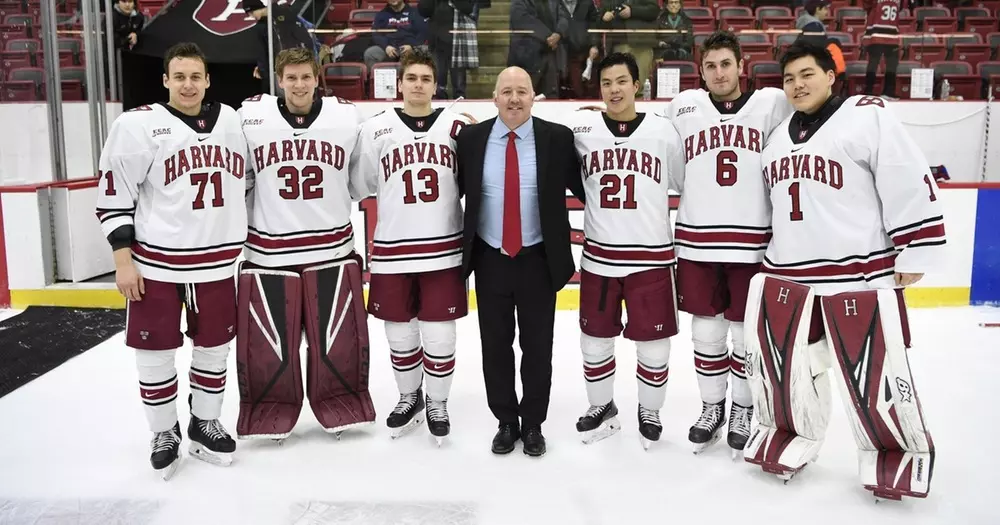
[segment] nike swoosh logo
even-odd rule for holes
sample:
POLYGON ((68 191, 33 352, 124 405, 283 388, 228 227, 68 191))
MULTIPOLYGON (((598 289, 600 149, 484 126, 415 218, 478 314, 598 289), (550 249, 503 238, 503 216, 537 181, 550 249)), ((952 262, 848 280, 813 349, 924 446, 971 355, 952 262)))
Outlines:
POLYGON ((620 145, 624 144, 628 142, 627 140, 623 141, 615 141, 615 145, 620 145))
POLYGON ((415 140, 420 140, 426 137, 426 135, 419 135, 414 137, 415 140))
POLYGON ((200 137, 199 136, 198 141, 201 142, 211 137, 200 137))
POLYGON ((662 379, 667 375, 665 374, 660 374, 662 375, 655 376, 651 379, 653 379, 653 381, 658 381, 662 379))
POLYGON ((304 134, 308 132, 306 131, 301 131, 303 132, 299 132, 293 133, 293 136, 297 136, 296 137, 304 134))
POLYGON ((730 118, 724 119, 720 119, 720 122, 726 122, 736 117, 732 117, 730 118))
POLYGON ((794 153, 804 148, 804 146, 798 148, 794 148, 790 151, 794 153))
POLYGON ((156 394, 154 393, 146 393, 144 394, 143 394, 145 398, 151 398, 155 397, 156 394))

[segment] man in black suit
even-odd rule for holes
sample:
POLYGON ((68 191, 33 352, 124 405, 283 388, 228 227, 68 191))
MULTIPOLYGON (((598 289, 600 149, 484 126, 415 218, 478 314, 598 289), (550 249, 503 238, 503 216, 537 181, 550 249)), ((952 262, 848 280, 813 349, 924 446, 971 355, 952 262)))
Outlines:
POLYGON ((517 440, 522 439, 524 453, 533 457, 545 454, 545 441, 540 428, 547 416, 551 383, 551 364, 556 294, 574 274, 575 267, 570 246, 570 226, 565 202, 567 187, 582 201, 583 187, 572 133, 567 127, 530 116, 534 94, 530 75, 520 67, 509 67, 498 75, 494 99, 500 117, 465 127, 457 139, 459 189, 465 197, 463 269, 467 278, 474 270, 482 348, 484 376, 489 406, 500 425, 491 447, 495 454, 511 453, 517 440), (515 309, 520 330, 522 397, 519 403, 515 390, 514 352, 515 309))

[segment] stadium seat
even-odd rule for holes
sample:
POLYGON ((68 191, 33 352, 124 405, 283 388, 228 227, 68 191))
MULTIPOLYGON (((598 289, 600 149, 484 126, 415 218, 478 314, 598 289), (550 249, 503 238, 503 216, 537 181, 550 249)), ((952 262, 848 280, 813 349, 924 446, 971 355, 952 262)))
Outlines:
POLYGON ((991 92, 994 98, 1000 98, 1000 61, 992 61, 979 63, 976 69, 977 74, 980 78, 983 84, 983 89, 980 96, 987 99, 991 92))
POLYGON ((369 9, 355 9, 349 12, 348 23, 349 27, 356 28, 371 28, 373 22, 378 11, 369 9))
POLYGON ((753 12, 749 7, 743 6, 734 6, 726 6, 715 9, 716 16, 719 20, 732 17, 748 17, 753 18, 753 12))
POLYGON ((765 17, 760 23, 760 28, 763 30, 793 29, 795 25, 795 19, 791 17, 765 17))
POLYGON ((716 20, 710 7, 700 6, 694 6, 690 7, 684 7, 684 12, 692 21, 695 32, 699 31, 699 27, 707 27, 709 31, 713 30, 716 25, 716 20))
POLYGON ((324 17, 325 21, 336 27, 342 27, 346 26, 350 18, 350 13, 356 6, 354 0, 332 0, 328 7, 324 17))
POLYGON ((762 43, 749 43, 741 44, 741 49, 743 54, 742 58, 747 62, 762 61, 768 61, 774 59, 774 46, 769 42, 762 43))
POLYGON ((989 61, 991 57, 991 50, 989 46, 985 44, 955 44, 950 55, 950 60, 960 61, 968 63, 974 70, 980 62, 989 61))
MULTIPOLYGON (((851 96, 860 94, 864 94, 865 77, 867 65, 867 61, 849 61, 846 63, 847 89, 847 95, 851 96)), ((884 85, 884 80, 881 74, 876 77, 875 85, 873 87, 875 93, 881 93, 884 85)))
POLYGON ((37 100, 36 89, 34 83, 29 81, 7 81, 2 83, 2 98, 3 102, 28 102, 37 100))
POLYGON ((957 7, 954 11, 954 15, 958 21, 960 30, 966 30, 966 19, 970 17, 990 17, 992 13, 988 10, 980 7, 957 7))
POLYGON ((364 63, 342 62, 324 64, 323 72, 326 85, 333 95, 350 100, 365 100, 365 94, 367 74, 367 69, 364 63))
POLYGON ((838 32, 845 32, 855 36, 864 34, 867 22, 867 19, 863 17, 845 17, 840 20, 838 28, 838 32))
POLYGON ((996 31, 999 26, 997 17, 967 17, 965 20, 965 31, 984 35, 996 31))
POLYGON ((909 46, 906 57, 908 60, 920 62, 922 64, 927 65, 933 62, 942 61, 946 60, 948 52, 945 44, 914 44, 909 46))
POLYGON ((751 16, 729 16, 724 18, 720 18, 719 25, 719 29, 736 33, 737 32, 755 29, 756 20, 751 16))
POLYGON ((24 51, 32 53, 36 53, 40 48, 40 43, 38 40, 30 39, 11 39, 6 44, 5 51, 24 51))
POLYGON ((980 76, 973 74, 973 69, 968 63, 955 61, 940 61, 931 63, 930 67, 935 70, 935 79, 948 80, 951 90, 951 96, 960 96, 966 100, 974 100, 980 97, 982 82, 980 76))
POLYGON ((9 71, 19 68, 32 67, 31 55, 27 52, 2 52, 0 55, 0 68, 3 72, 3 76, 0 78, 0 82, 4 79, 9 71))
POLYGON ((771 87, 782 88, 782 74, 780 64, 775 61, 762 61, 751 64, 750 75, 753 88, 758 89, 764 87, 771 87))
POLYGON ((5 49, 6 44, 9 40, 22 39, 26 39, 31 38, 27 27, 19 26, 0 25, 0 49, 5 49))
POLYGON ((922 29, 925 32, 940 34, 946 34, 955 33, 958 29, 958 20, 951 16, 945 17, 938 17, 930 16, 924 18, 922 29))
POLYGON ((756 14, 758 21, 762 21, 764 18, 773 17, 793 17, 792 12, 788 7, 774 6, 768 6, 764 7, 758 7, 756 10, 756 14))

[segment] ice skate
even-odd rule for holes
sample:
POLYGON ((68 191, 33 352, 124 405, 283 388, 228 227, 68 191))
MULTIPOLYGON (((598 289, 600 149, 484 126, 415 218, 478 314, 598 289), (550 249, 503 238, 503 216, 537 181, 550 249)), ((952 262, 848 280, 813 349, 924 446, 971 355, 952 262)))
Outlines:
POLYGON ((151 455, 150 459, 152 466, 161 476, 164 481, 171 479, 175 472, 180 461, 179 449, 182 438, 180 430, 179 423, 175 423, 174 427, 169 430, 155 433, 151 441, 151 455))
POLYGON ((585 444, 590 444, 606 438, 616 433, 620 430, 620 423, 617 418, 618 410, 613 400, 607 404, 602 406, 591 406, 585 414, 580 418, 576 424, 577 431, 581 433, 582 442, 585 444))
POLYGON ((450 422, 447 410, 447 401, 435 401, 427 397, 426 402, 426 416, 428 428, 430 432, 436 440, 439 447, 443 444, 444 438, 448 436, 450 431, 450 422))
POLYGON ((229 466, 232 462, 232 455, 236 447, 235 442, 227 432, 218 419, 208 420, 201 420, 192 414, 188 429, 188 436, 191 441, 189 452, 192 456, 214 465, 221 466, 229 466))
POLYGON ((694 446, 693 452, 697 455, 715 443, 720 439, 723 428, 723 424, 725 417, 725 399, 720 402, 715 404, 703 403, 702 413, 697 421, 689 430, 689 440, 694 446))
POLYGON ((652 442, 659 441, 662 430, 662 426, 659 416, 659 411, 647 409, 640 405, 638 409, 638 417, 640 436, 640 441, 645 451, 648 450, 652 442))
POLYGON ((393 440, 404 435, 423 423, 425 415, 424 412, 425 404, 422 389, 418 388, 415 392, 403 394, 401 394, 398 403, 386 419, 387 426, 390 430, 390 435, 393 440))
POLYGON ((730 418, 729 418, 727 442, 732 451, 732 456, 733 460, 743 457, 743 452, 750 435, 750 430, 753 413, 753 406, 745 407, 733 402, 730 409, 730 418))

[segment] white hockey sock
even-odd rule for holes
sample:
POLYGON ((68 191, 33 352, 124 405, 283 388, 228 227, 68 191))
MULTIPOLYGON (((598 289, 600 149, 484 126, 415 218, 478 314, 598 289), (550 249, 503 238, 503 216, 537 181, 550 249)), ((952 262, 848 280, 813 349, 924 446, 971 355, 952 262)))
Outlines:
POLYGON ((164 350, 152 351, 135 349, 136 359, 141 396, 144 404, 144 409, 149 428, 153 432, 162 432, 171 429, 177 421, 176 401, 178 385, 178 381, 174 361, 176 350, 164 350))
POLYGON ((692 323, 692 336, 696 369, 699 388, 702 400, 707 403, 717 403, 725 399, 727 389, 730 366, 729 353, 727 345, 729 323, 721 314, 714 317, 693 316, 692 323))
POLYGON ((227 359, 230 351, 229 344, 213 347, 206 347, 194 346, 190 371, 191 403, 191 413, 196 417, 203 420, 213 420, 220 419, 227 374, 227 359))
POLYGON ((664 403, 666 386, 669 373, 669 358, 671 346, 669 337, 657 340, 636 342, 637 352, 637 371, 638 397, 639 404, 643 407, 652 410, 660 410, 664 403))
POLYGON ((422 368, 423 352, 420 343, 420 334, 417 319, 413 318, 407 323, 385 321, 385 331, 390 349, 392 367, 397 386, 401 394, 413 393, 419 388, 422 382, 422 368))
POLYGON ((455 363, 456 339, 456 321, 434 322, 419 321, 419 330, 424 344, 423 358, 424 372, 426 376, 426 394, 432 401, 447 401, 452 382, 455 363))
POLYGON ((745 354, 744 327, 743 323, 738 323, 734 322, 730 324, 730 329, 732 336, 733 345, 730 364, 730 369, 732 376, 732 402, 744 407, 748 407, 752 405, 752 398, 745 371, 745 354))
POLYGON ((595 338, 581 332, 581 346, 584 362, 583 366, 588 400, 592 406, 604 406, 613 399, 614 381, 616 366, 614 352, 615 338, 595 338))

